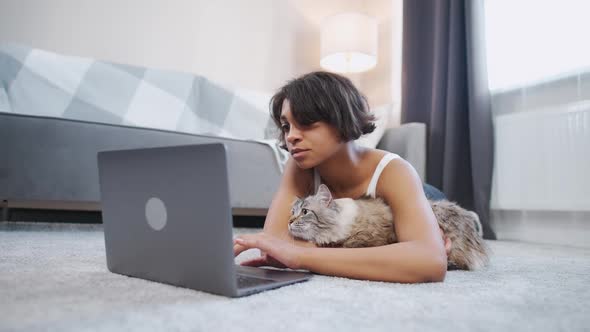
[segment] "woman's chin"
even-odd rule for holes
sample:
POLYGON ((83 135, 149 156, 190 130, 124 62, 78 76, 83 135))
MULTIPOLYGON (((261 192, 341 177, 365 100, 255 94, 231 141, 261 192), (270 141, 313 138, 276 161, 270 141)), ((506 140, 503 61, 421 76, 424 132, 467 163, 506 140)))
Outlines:
POLYGON ((294 159, 295 163, 300 169, 304 169, 304 170, 313 168, 317 166, 318 165, 314 162, 306 158, 301 160, 294 159))
POLYGON ((310 166, 309 162, 308 162, 305 160, 300 160, 294 159, 296 165, 301 169, 308 169, 313 167, 311 166, 310 166))

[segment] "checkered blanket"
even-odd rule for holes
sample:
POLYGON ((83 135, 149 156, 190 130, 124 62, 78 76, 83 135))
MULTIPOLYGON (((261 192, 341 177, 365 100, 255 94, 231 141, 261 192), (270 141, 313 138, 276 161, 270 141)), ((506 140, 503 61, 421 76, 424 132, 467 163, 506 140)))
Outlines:
POLYGON ((269 145, 273 150, 281 170, 288 157, 287 153, 279 148, 276 139, 276 129, 269 116, 268 105, 270 94, 248 90, 227 88, 193 74, 119 64, 87 58, 63 55, 13 44, 0 44, 0 112, 8 112, 79 120, 169 130, 180 132, 250 140, 269 145))

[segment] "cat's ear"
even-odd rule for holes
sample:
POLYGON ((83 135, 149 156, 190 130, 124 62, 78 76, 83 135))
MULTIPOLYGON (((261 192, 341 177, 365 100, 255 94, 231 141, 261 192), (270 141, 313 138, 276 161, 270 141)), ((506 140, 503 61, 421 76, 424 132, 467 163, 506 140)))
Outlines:
POLYGON ((301 200, 301 198, 297 196, 295 196, 295 197, 292 201, 291 206, 292 206, 301 200))
POLYGON ((332 200, 332 196, 330 191, 326 185, 322 184, 318 187, 318 192, 316 193, 316 197, 318 197, 321 202, 326 206, 329 206, 332 200))

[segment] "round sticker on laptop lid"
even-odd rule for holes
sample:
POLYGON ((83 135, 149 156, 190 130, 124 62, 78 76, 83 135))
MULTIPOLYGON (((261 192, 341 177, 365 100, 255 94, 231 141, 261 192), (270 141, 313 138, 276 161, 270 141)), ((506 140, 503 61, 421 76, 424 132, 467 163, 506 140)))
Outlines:
POLYGON ((166 207, 163 201, 156 197, 151 197, 147 202, 145 208, 145 215, 148 223, 151 228, 158 231, 164 228, 167 222, 167 212, 166 207))

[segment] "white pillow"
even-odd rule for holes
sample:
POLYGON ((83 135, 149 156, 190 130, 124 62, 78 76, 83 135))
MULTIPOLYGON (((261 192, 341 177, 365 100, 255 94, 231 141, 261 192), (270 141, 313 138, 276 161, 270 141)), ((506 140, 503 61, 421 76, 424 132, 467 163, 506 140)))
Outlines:
POLYGON ((371 111, 376 117, 375 123, 376 127, 373 132, 362 136, 358 139, 356 141, 358 145, 369 148, 376 148, 384 134, 389 122, 392 110, 392 104, 386 104, 372 109, 371 111))

